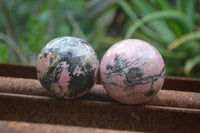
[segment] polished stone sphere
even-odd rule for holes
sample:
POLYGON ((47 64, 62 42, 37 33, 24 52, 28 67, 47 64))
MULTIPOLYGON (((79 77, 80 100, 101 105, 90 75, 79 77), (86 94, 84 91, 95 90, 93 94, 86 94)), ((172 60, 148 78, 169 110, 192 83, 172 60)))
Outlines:
POLYGON ((147 102, 153 98, 158 92, 161 89, 164 82, 165 72, 165 65, 161 56, 159 52, 153 46, 146 42, 142 40, 136 39, 127 39, 129 40, 124 40, 117 43, 110 47, 105 54, 102 59, 100 67, 100 74, 102 83, 108 94, 114 99, 122 103, 129 104, 139 104, 147 102))
POLYGON ((68 99, 72 99, 80 97, 86 94, 93 86, 96 82, 99 68, 99 62, 95 53, 92 47, 85 41, 81 39, 73 37, 61 37, 54 39, 45 45, 38 56, 36 68, 37 70, 37 75, 40 82, 42 86, 46 89, 53 95, 60 98, 68 99))

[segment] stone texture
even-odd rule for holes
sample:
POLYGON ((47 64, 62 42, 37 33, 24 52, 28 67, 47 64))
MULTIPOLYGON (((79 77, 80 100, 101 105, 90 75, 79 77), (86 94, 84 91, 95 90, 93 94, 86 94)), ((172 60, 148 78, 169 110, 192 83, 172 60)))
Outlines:
POLYGON ((102 83, 108 94, 114 99, 122 103, 129 104, 139 104, 144 103, 152 99, 158 92, 162 87, 164 80, 165 70, 165 66, 162 58, 160 54, 153 46, 146 42, 141 40, 135 39, 127 39, 129 40, 124 40, 117 43, 110 47, 107 51, 102 59, 100 67, 100 74, 102 83))
POLYGON ((94 51, 90 45, 85 41, 81 39, 73 37, 60 37, 51 41, 43 48, 38 57, 36 66, 38 78, 43 87, 49 91, 52 94, 60 98, 71 99, 77 98, 82 96, 88 92, 92 88, 95 83, 97 79, 99 64, 97 57, 94 51))

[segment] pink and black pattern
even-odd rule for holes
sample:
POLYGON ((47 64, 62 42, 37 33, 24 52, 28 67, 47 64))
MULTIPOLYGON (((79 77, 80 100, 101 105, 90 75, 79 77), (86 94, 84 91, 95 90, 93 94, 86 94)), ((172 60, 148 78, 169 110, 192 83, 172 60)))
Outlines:
POLYGON ((107 50, 101 62, 100 69, 100 74, 102 83, 104 87, 110 96, 114 99, 120 102, 128 104, 138 104, 147 102, 155 96, 161 88, 163 84, 165 75, 165 66, 162 58, 158 51, 152 46, 146 42, 141 40, 133 39, 127 39, 129 40, 124 40, 117 43, 107 50))
POLYGON ((55 39, 51 41, 43 48, 38 57, 37 64, 37 68, 38 78, 44 88, 48 90, 52 94, 58 97, 68 99, 73 99, 82 96, 88 92, 93 86, 97 78, 99 63, 96 55, 94 51, 90 45, 85 41, 81 39, 72 37, 61 37, 55 39))

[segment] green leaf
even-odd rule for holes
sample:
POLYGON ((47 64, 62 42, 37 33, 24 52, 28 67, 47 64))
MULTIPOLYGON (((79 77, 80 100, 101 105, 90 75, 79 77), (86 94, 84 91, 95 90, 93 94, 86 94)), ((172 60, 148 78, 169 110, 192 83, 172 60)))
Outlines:
POLYGON ((189 59, 185 64, 184 69, 184 71, 188 76, 192 70, 200 61, 200 55, 195 56, 193 59, 189 59))
POLYGON ((19 58, 22 64, 23 63, 25 64, 29 61, 27 59, 21 50, 17 44, 16 46, 16 43, 9 37, 2 33, 0 33, 0 40, 2 40, 8 44, 8 46, 12 48, 17 54, 17 55, 19 58))
MULTIPOLYGON (((175 39, 176 37, 176 35, 174 34, 172 29, 170 28, 169 27, 165 21, 161 20, 157 20, 155 21, 151 21, 148 23, 148 27, 154 31, 162 37, 159 37, 161 40, 167 43, 169 43, 175 39)), ((158 2, 158 0, 155 0, 150 3, 149 1, 143 0, 132 0, 132 1, 137 8, 136 11, 138 11, 138 14, 142 14, 139 16, 145 16, 156 12, 160 7, 160 5, 156 5, 158 2)), ((162 4, 163 6, 167 6, 170 3, 167 2, 163 2, 162 4), (169 3, 168 4, 167 4, 165 3, 169 3)), ((143 28, 144 29, 142 25, 141 28, 144 32, 143 28)), ((168 10, 170 9, 172 8, 168 8, 168 10)), ((160 0, 162 1, 164 0, 160 0)), ((149 34, 151 34, 150 32, 149 34)))
POLYGON ((149 1, 143 0, 132 0, 132 3, 136 5, 142 13, 146 15, 151 13, 155 11, 155 8, 154 10, 153 6, 152 6, 147 2, 149 1))
MULTIPOLYGON (((174 40, 173 35, 171 34, 173 34, 167 26, 166 28, 166 24, 162 22, 158 22, 158 21, 151 24, 154 29, 150 29, 150 28, 144 25, 141 26, 141 29, 144 33, 145 34, 154 40, 156 40, 161 42, 165 42, 167 43, 172 41, 170 40, 174 40), (155 30, 159 32, 158 33, 156 32, 155 31, 155 30)), ((129 5, 129 3, 123 0, 119 0, 117 1, 119 5, 129 17, 134 23, 135 21, 139 19, 138 18, 136 15, 136 14, 129 5)), ((145 9, 145 10, 146 11, 142 11, 148 13, 150 13, 145 9)), ((139 8, 143 8, 140 10, 144 10, 144 9, 145 8, 142 7, 139 8)), ((140 2, 137 4, 142 5, 140 2)), ((148 9, 152 11, 154 10, 152 9, 148 9)))
POLYGON ((138 19, 135 13, 131 8, 128 3, 129 2, 127 2, 124 0, 117 0, 117 2, 120 6, 131 19, 133 21, 134 21, 138 19))
POLYGON ((87 17, 89 20, 94 19, 99 17, 100 15, 101 14, 111 7, 111 6, 115 4, 115 0, 108 0, 104 1, 100 0, 92 0, 89 2, 88 3, 89 6, 87 12, 86 10, 87 14, 87 17))
POLYGON ((69 22, 72 26, 74 31, 74 35, 78 37, 85 39, 83 40, 87 40, 87 39, 79 24, 78 21, 76 21, 74 17, 71 12, 72 11, 67 10, 66 13, 65 12, 67 18, 69 22))
POLYGON ((1 54, 0 59, 0 63, 5 63, 9 61, 9 56, 8 49, 8 45, 4 44, 5 43, 0 43, 0 52, 1 54))
POLYGON ((190 40, 199 39, 200 39, 200 31, 194 31, 196 32, 192 32, 181 37, 176 40, 170 44, 169 43, 168 50, 176 49, 174 48, 176 48, 182 44, 190 40))
POLYGON ((196 0, 177 0, 176 2, 176 6, 178 10, 186 14, 188 18, 192 19, 194 11, 194 5, 196 0))
POLYGON ((192 29, 191 25, 192 22, 189 20, 188 19, 185 15, 180 12, 172 10, 167 10, 169 11, 161 11, 153 13, 149 15, 145 16, 142 18, 136 21, 130 28, 125 36, 125 38, 131 38, 131 37, 136 30, 145 23, 151 21, 155 20, 156 19, 171 19, 176 21, 180 23, 180 26, 184 27, 184 29, 188 32, 190 32, 192 29))
POLYGON ((172 9, 172 7, 169 1, 165 0, 153 0, 153 3, 156 3, 158 8, 160 8, 166 10, 172 9))

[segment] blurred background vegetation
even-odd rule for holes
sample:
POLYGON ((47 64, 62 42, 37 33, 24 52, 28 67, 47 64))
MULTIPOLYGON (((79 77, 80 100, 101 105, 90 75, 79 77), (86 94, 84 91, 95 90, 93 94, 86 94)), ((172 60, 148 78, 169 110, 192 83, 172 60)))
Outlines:
POLYGON ((88 41, 94 48, 100 60, 107 49, 113 44, 123 39, 130 38, 135 38, 142 39, 150 43, 156 47, 162 55, 166 64, 167 75, 180 76, 200 77, 200 0, 84 0, 28 0, 0 0, 0 63, 13 63, 31 65, 35 65, 38 53, 44 47, 46 43, 56 37, 63 36, 74 36, 82 38, 88 41))

